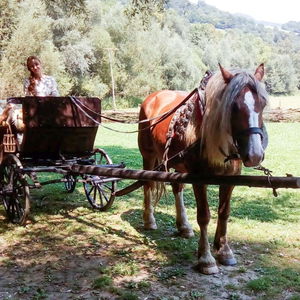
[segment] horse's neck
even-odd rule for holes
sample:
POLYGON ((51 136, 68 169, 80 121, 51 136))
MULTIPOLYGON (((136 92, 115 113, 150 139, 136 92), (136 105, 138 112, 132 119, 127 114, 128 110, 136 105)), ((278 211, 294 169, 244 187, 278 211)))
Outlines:
POLYGON ((168 133, 168 137, 176 135, 176 137, 185 142, 186 140, 187 146, 191 144, 200 137, 200 129, 203 115, 204 111, 204 94, 200 91, 194 94, 189 100, 176 111, 170 123, 168 133))

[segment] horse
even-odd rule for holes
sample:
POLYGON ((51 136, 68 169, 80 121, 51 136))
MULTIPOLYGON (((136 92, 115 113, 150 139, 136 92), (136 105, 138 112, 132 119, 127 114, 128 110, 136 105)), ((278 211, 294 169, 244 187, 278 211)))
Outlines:
MULTIPOLYGON (((151 170, 164 166, 168 170, 173 169, 178 172, 205 175, 240 175, 242 164, 247 167, 253 167, 259 165, 264 158, 264 154, 267 143, 267 133, 263 123, 263 110, 266 105, 268 96, 262 81, 264 74, 264 64, 260 64, 253 74, 245 70, 227 70, 220 65, 218 70, 208 81, 201 98, 197 89, 191 97, 187 92, 166 90, 157 91, 148 96, 140 106, 139 120, 145 120, 139 123, 138 145, 143 161, 143 170, 151 170), (155 116, 164 116, 158 121, 155 116)), ((203 274, 216 274, 219 270, 216 261, 220 264, 228 266, 237 264, 237 262, 227 240, 227 223, 230 212, 230 200, 234 185, 219 185, 219 202, 217 226, 213 243, 216 260, 212 254, 208 239, 207 229, 210 219, 210 212, 207 199, 207 184, 193 184, 193 190, 197 206, 197 222, 200 228, 197 268, 203 274)), ((154 205, 161 193, 161 184, 153 181, 144 183, 144 209, 143 214, 144 228, 150 230, 157 228, 154 213, 154 205)), ((172 190, 175 197, 176 217, 176 225, 180 236, 187 238, 194 236, 194 232, 188 220, 183 198, 183 191, 184 185, 179 183, 171 183, 172 190)))

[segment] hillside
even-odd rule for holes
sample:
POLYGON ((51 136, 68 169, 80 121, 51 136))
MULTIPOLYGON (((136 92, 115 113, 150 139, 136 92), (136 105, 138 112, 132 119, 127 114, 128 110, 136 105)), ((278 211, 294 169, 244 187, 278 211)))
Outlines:
POLYGON ((300 33, 300 22, 291 21, 284 24, 280 24, 269 22, 262 20, 256 20, 250 16, 242 14, 232 14, 228 12, 223 11, 211 5, 207 4, 203 1, 199 1, 197 4, 193 4, 187 1, 179 0, 169 0, 167 7, 175 10, 178 14, 187 19, 189 23, 205 23, 214 25, 217 29, 240 29, 245 32, 258 33, 267 28, 274 28, 281 29, 287 31, 296 33, 300 33))

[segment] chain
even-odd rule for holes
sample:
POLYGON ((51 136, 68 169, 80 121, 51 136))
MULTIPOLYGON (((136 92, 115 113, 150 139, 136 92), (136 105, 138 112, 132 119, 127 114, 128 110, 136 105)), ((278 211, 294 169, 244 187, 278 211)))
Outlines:
POLYGON ((276 188, 272 187, 271 178, 273 176, 272 174, 273 170, 272 172, 271 170, 266 168, 261 165, 258 166, 253 168, 256 170, 263 171, 266 176, 268 176, 268 181, 273 191, 274 198, 275 197, 279 196, 278 195, 277 190, 276 192, 276 188))

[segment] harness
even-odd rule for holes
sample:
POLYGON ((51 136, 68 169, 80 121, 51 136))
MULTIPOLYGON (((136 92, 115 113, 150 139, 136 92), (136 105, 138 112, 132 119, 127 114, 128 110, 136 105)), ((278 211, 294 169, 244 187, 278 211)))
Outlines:
MULTIPOLYGON (((166 136, 166 142, 162 162, 162 163, 167 171, 167 164, 170 159, 168 157, 169 150, 174 137, 177 137, 179 140, 183 138, 188 125, 197 104, 198 105, 200 117, 204 115, 206 105, 205 90, 207 84, 213 73, 207 70, 205 74, 200 82, 199 86, 194 92, 193 96, 176 110, 169 125, 169 127, 166 136)), ((187 152, 195 146, 194 144, 200 144, 200 141, 196 141, 196 142, 186 149, 176 154, 172 159, 176 157, 183 157, 186 152, 187 152)))

